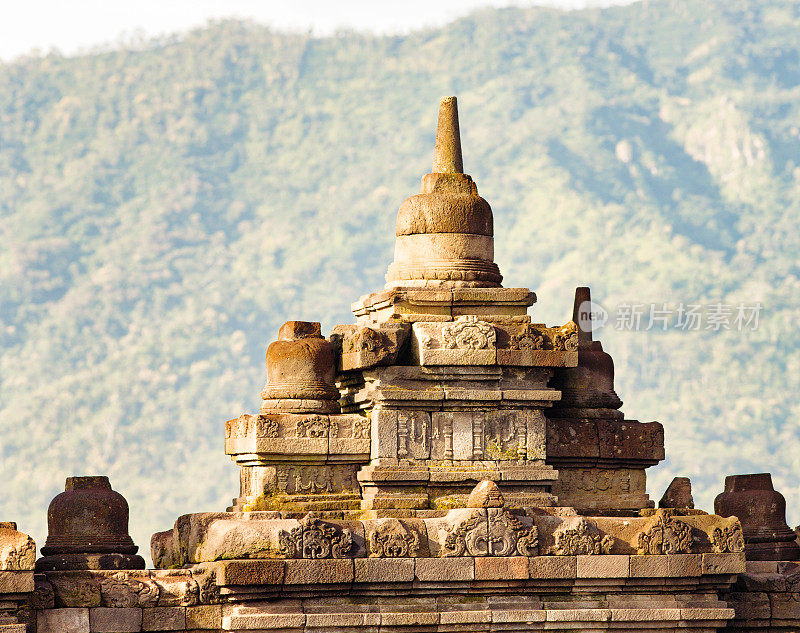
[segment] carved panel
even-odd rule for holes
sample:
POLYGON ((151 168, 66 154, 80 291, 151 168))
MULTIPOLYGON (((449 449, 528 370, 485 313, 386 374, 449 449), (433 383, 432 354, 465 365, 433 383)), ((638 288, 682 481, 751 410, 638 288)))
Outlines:
POLYGON ((693 540, 690 526, 674 517, 670 516, 660 510, 648 527, 640 532, 637 537, 638 553, 655 555, 668 554, 691 553, 693 540))
POLYGON ((159 586, 148 579, 135 576, 128 572, 119 572, 100 580, 100 587, 102 602, 107 607, 141 607, 156 606, 159 596, 159 586))
POLYGON ((369 557, 382 558, 399 558, 414 557, 418 555, 420 548, 420 534, 404 522, 394 518, 388 518, 377 521, 375 527, 367 533, 367 541, 369 545, 369 557))
POLYGON ((595 522, 588 520, 584 517, 580 517, 576 522, 562 524, 554 533, 555 544, 551 550, 552 554, 565 556, 609 554, 615 539, 609 535, 602 535, 595 522))
POLYGON ((398 415, 398 433, 399 445, 398 456, 402 458, 419 459, 428 460, 431 455, 431 414, 424 411, 401 411, 398 415))
POLYGON ((358 491, 358 486, 355 476, 355 467, 346 466, 309 465, 305 466, 277 466, 276 479, 278 491, 287 494, 314 494, 350 493, 358 491))
POLYGON ((356 550, 351 531, 336 524, 321 520, 309 512, 300 522, 298 526, 289 531, 281 530, 278 535, 280 553, 287 558, 321 559, 336 558, 346 558, 356 550))
POLYGON ((442 346, 447 349, 478 350, 496 347, 496 335, 494 327, 488 323, 479 320, 477 316, 472 315, 460 316, 454 321, 442 327, 442 346))
POLYGON ((487 412, 484 428, 484 458, 495 460, 510 460, 525 459, 526 455, 527 431, 526 416, 524 411, 504 410, 487 412))
POLYGON ((450 527, 447 532, 441 553, 442 557, 475 556, 533 556, 538 550, 538 530, 530 521, 526 526, 521 519, 504 508, 481 508, 474 511, 450 527))
POLYGON ((739 553, 744 551, 744 540, 741 525, 738 521, 732 525, 721 527, 715 527, 712 532, 711 541, 715 552, 722 553, 739 553))

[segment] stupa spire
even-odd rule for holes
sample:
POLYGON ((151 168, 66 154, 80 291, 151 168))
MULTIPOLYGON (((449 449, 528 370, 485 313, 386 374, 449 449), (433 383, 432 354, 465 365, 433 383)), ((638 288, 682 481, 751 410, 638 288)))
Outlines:
POLYGON ((440 101, 432 173, 463 173, 463 164, 459 124, 457 100, 455 96, 442 97, 440 101))
POLYGON ((491 207, 478 193, 477 187, 470 176, 464 173, 456 97, 448 96, 440 101, 432 172, 422 178, 421 193, 405 200, 399 209, 396 227, 395 258, 387 273, 387 288, 414 287, 499 287, 502 277, 494 259, 493 220, 491 207))

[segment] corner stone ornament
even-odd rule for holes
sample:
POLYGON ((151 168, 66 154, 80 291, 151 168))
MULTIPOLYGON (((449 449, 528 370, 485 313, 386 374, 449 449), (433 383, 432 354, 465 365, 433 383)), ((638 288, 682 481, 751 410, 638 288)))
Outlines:
POLYGON ((369 533, 368 538, 370 550, 369 558, 405 558, 418 556, 420 548, 420 536, 418 532, 408 527, 400 520, 393 518, 389 518, 380 521, 375 530, 369 533))
POLYGON ((289 531, 281 530, 278 535, 280 553, 287 558, 320 559, 339 558, 347 558, 355 548, 351 531, 334 524, 323 521, 310 512, 300 521, 298 526, 289 531))
POLYGON ((477 316, 467 315, 458 318, 452 323, 445 326, 442 330, 442 338, 444 347, 451 349, 468 349, 472 350, 494 348, 496 344, 496 333, 494 327, 488 323, 479 320, 477 316))
POLYGON ((659 510, 654 521, 649 527, 638 534, 638 555, 684 554, 691 553, 692 545, 691 527, 685 523, 659 510))
POLYGON ((712 532, 711 539, 715 552, 720 553, 739 553, 744 551, 745 546, 741 524, 737 521, 733 526, 715 527, 712 532))
POLYGON ((592 555, 609 554, 615 539, 609 535, 602 535, 594 522, 589 521, 581 516, 576 523, 571 524, 565 523, 554 532, 555 545, 551 549, 551 553, 558 556, 592 555))

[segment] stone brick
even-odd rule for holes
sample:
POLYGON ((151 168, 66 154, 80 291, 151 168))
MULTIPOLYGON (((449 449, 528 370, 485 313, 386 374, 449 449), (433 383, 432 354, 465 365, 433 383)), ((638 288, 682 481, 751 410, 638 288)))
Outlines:
POLYGON ((498 609, 491 613, 492 623, 514 623, 523 622, 527 623, 544 622, 546 619, 547 611, 540 609, 498 609))
POLYGON ((734 610, 730 608, 710 607, 693 607, 689 608, 680 608, 681 620, 726 620, 734 617, 734 610))
POLYGON ((378 627, 380 623, 380 613, 346 612, 326 613, 310 613, 306 614, 306 628, 324 628, 336 630, 345 627, 355 627, 361 629, 366 626, 371 626, 378 627))
MULTIPOLYGON (((771 616, 771 610, 770 595, 764 592, 731 592, 723 595, 729 607, 734 608, 736 620, 768 620, 771 616)), ((776 598, 782 594, 775 594, 771 597, 776 598)))
POLYGON ((351 583, 354 578, 354 564, 352 559, 327 559, 323 560, 309 559, 293 559, 286 561, 285 577, 284 581, 286 585, 299 584, 322 584, 351 583))
POLYGON ((566 622, 598 622, 609 621, 611 618, 611 610, 607 609, 548 609, 546 612, 546 621, 550 621, 555 622, 559 621, 566 622))
POLYGON ((216 564, 216 581, 218 585, 280 585, 284 578, 284 561, 272 559, 257 559, 253 560, 238 560, 222 561, 216 564))
POLYGON ((8 624, 4 625, 0 624, 0 633, 26 633, 26 626, 23 624, 8 624))
POLYGON ((469 624, 488 623, 492 621, 493 615, 497 615, 497 612, 493 613, 487 610, 456 610, 452 611, 444 611, 440 612, 440 625, 469 624))
POLYGON ((489 557, 479 557, 475 558, 475 580, 522 580, 529 579, 528 558, 523 556, 505 557, 500 557, 493 556, 489 557))
POLYGON ((414 559, 410 558, 364 558, 362 559, 355 559, 355 582, 412 582, 414 578, 414 559))
POLYGON ((222 626, 224 630, 254 629, 258 630, 281 629, 300 629, 305 626, 306 616, 301 613, 262 613, 260 614, 248 614, 225 616, 222 619, 222 626))
POLYGON ((371 458, 374 459, 384 457, 397 457, 398 446, 397 419, 398 412, 395 410, 389 410, 377 408, 371 412, 371 458))
POLYGON ((417 612, 413 611, 406 611, 402 612, 381 612, 381 627, 392 626, 430 626, 439 624, 439 613, 434 611, 417 612))
POLYGON ((0 571, 0 594, 11 593, 28 593, 34 590, 34 571, 0 571))
POLYGON ((90 633, 89 608, 64 608, 39 611, 37 615, 37 633, 90 633))
POLYGON ((665 577, 669 576, 669 555, 632 555, 630 558, 630 578, 643 577, 665 577))
POLYGON ((142 631, 163 631, 184 630, 186 627, 186 608, 182 607, 155 607, 142 609, 142 631))
POLYGON ((538 556, 529 558, 529 568, 530 578, 535 579, 572 579, 576 578, 577 570, 577 556, 538 556))
POLYGON ((221 605, 199 605, 187 607, 186 612, 186 629, 191 630, 195 629, 202 630, 215 630, 220 628, 222 616, 222 609, 221 605))
POLYGON ((629 571, 629 556, 625 555, 579 555, 577 558, 577 578, 624 578, 628 577, 629 571))
POLYGON ((744 553, 706 553, 702 555, 702 570, 703 574, 736 574, 745 572, 745 557, 744 553))
MULTIPOLYGON (((776 619, 800 619, 800 594, 792 592, 784 592, 782 593, 775 593, 769 594, 769 603, 767 611, 771 610, 772 617, 776 619)), ((751 594, 747 594, 747 603, 751 603, 751 594)), ((764 612, 763 606, 759 609, 759 613, 764 612)), ((753 598, 761 594, 754 594, 753 598)), ((737 608, 737 616, 740 611, 737 608)), ((733 604, 729 605, 735 608, 733 604)))
POLYGON ((702 555, 698 554, 674 554, 668 556, 668 569, 670 577, 696 577, 701 575, 702 567, 702 555))
POLYGON ((420 558, 414 559, 415 563, 415 575, 419 581, 424 581, 446 582, 451 581, 468 581, 474 579, 474 559, 471 557, 461 557, 459 558, 420 558))
POLYGON ((676 608, 617 608, 611 610, 611 621, 618 621, 651 622, 660 621, 679 621, 681 617, 680 609, 676 608))
POLYGON ((138 608, 124 608, 94 607, 89 610, 90 630, 94 633, 120 633, 139 632, 142 628, 142 609, 138 608))

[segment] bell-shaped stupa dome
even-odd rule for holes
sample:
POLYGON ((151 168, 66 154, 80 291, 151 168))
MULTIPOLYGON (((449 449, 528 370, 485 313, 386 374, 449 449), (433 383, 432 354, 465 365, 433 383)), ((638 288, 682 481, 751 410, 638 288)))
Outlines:
POLYGON ((440 104, 432 173, 423 176, 421 193, 405 200, 399 209, 396 227, 395 257, 387 272, 387 288, 412 287, 499 287, 503 277, 494 261, 493 217, 490 205, 478 193, 476 185, 470 176, 464 173, 456 97, 443 97, 440 104))

